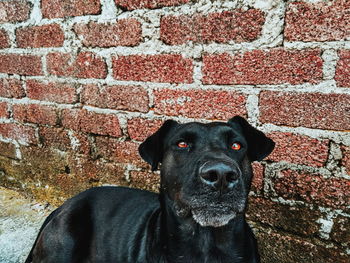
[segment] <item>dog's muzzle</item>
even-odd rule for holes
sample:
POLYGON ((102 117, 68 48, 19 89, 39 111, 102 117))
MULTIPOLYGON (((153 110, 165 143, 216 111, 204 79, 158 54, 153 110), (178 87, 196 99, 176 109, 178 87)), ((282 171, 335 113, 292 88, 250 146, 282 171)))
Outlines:
POLYGON ((210 186, 215 190, 217 190, 221 192, 225 192, 233 188, 237 182, 240 176, 240 169, 235 165, 231 162, 216 160, 211 160, 213 161, 208 161, 201 165, 199 169, 199 177, 202 182, 206 185, 210 186))

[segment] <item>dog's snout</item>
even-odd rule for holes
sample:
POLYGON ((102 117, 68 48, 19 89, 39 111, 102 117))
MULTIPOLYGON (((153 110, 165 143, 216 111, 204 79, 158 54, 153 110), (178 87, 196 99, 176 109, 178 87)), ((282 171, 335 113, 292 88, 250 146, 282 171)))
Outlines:
POLYGON ((206 163, 202 166, 201 166, 199 170, 199 174, 201 181, 207 185, 211 186, 220 191, 225 190, 232 188, 235 183, 239 177, 238 171, 233 165, 227 164, 223 162, 217 162, 213 163, 206 163))

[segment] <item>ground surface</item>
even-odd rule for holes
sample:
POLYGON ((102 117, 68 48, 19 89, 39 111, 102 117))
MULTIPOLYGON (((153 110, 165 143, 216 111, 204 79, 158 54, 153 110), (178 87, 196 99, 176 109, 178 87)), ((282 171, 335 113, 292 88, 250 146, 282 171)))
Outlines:
POLYGON ((0 187, 0 263, 23 263, 31 248, 36 237, 38 230, 45 218, 50 212, 53 209, 28 199, 16 192, 2 187, 0 187))

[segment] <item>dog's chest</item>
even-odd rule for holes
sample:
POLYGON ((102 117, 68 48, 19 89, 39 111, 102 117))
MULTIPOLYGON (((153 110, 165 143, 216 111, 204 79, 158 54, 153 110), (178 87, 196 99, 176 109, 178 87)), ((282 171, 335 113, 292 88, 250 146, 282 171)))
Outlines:
POLYGON ((185 242, 182 242, 172 249, 171 248, 165 253, 167 254, 166 259, 164 262, 169 263, 226 263, 230 262, 239 263, 245 263, 250 262, 245 255, 234 248, 232 243, 225 240, 218 240, 218 237, 209 232, 203 232, 199 234, 192 234, 192 236, 188 236, 187 239, 181 239, 185 242))

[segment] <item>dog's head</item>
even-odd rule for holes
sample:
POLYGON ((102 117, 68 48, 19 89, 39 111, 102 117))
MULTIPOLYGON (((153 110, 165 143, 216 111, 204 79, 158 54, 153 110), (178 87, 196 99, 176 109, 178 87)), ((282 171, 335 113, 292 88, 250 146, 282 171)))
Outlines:
POLYGON ((141 157, 152 166, 153 171, 161 164, 161 190, 172 203, 174 209, 178 216, 183 217, 191 216, 194 220, 202 226, 211 226, 218 227, 226 224, 237 215, 244 212, 252 178, 251 162, 261 160, 271 153, 274 147, 274 142, 268 138, 260 131, 251 126, 244 118, 237 116, 226 122, 214 122, 206 124, 194 122, 183 124, 170 120, 166 121, 158 131, 149 137, 140 145, 139 150, 141 157))

